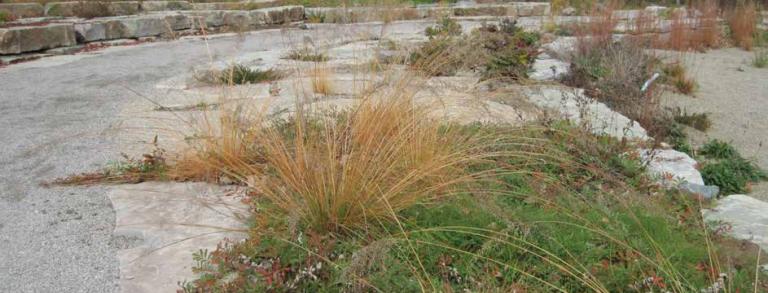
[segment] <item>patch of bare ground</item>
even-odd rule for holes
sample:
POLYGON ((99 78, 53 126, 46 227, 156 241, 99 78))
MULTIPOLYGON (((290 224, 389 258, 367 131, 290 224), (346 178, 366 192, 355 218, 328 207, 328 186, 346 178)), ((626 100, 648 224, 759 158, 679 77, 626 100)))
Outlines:
MULTIPOLYGON (((700 84, 695 96, 686 96, 669 92, 664 98, 664 103, 669 106, 684 108, 689 112, 708 113, 713 125, 706 133, 689 129, 690 136, 694 145, 700 145, 712 138, 730 142, 747 158, 753 160, 763 169, 768 169, 768 89, 768 70, 752 67, 751 62, 754 53, 735 48, 728 48, 709 51, 705 53, 688 53, 682 58, 692 76, 700 84)), ((764 182, 753 187, 751 195, 764 200, 768 200, 768 185, 764 182)))

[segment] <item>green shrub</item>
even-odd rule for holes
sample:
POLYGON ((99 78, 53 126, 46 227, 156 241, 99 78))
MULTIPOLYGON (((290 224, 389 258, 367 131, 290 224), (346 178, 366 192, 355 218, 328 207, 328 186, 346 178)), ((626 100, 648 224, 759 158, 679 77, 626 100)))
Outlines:
MULTIPOLYGON (((186 292, 206 292, 221 289, 240 292, 289 291, 304 292, 417 292, 422 291, 467 292, 514 292, 519 289, 534 292, 697 292, 712 285, 711 269, 717 261, 728 274, 728 286, 737 292, 753 289, 755 259, 751 249, 735 249, 741 243, 720 235, 713 236, 701 228, 700 206, 678 193, 660 193, 644 188, 637 158, 624 155, 627 148, 610 138, 592 136, 564 123, 513 134, 530 136, 529 143, 494 146, 499 151, 518 149, 543 151, 544 155, 499 158, 474 166, 472 170, 492 171, 495 177, 476 187, 471 186, 440 201, 415 205, 398 213, 399 223, 373 223, 363 230, 332 236, 292 230, 290 219, 282 218, 255 229, 251 240, 223 245, 214 253, 202 252, 195 254, 195 271, 202 277, 183 286, 186 292), (511 172, 502 166, 524 163, 527 169, 511 172)), ((483 134, 510 135, 505 127, 470 125, 464 130, 483 134)), ((256 208, 267 213, 272 207, 257 200, 256 208)))
POLYGON ((661 105, 661 92, 653 85, 645 89, 643 87, 656 71, 655 67, 658 63, 654 57, 647 54, 641 42, 629 38, 615 43, 611 38, 587 38, 577 42, 576 49, 571 58, 571 70, 562 80, 566 85, 585 89, 587 95, 604 103, 612 109, 639 123, 647 130, 652 137, 663 140, 670 124, 665 112, 661 105))
POLYGON ((730 144, 726 142, 715 139, 708 142, 701 147, 700 152, 701 154, 713 159, 730 159, 739 158, 740 156, 734 147, 730 144))
POLYGON ((514 80, 527 77, 528 72, 538 54, 537 48, 539 37, 538 33, 526 32, 518 27, 516 21, 505 19, 501 21, 499 26, 491 25, 484 25, 479 29, 473 33, 473 38, 484 48, 488 55, 487 60, 483 66, 482 77, 485 79, 498 78, 513 79, 514 80))
POLYGON ((252 69, 243 65, 237 64, 225 70, 219 74, 218 81, 223 84, 252 84, 276 80, 281 78, 281 74, 275 70, 271 69, 265 70, 252 69))
POLYGON ((763 68, 768 67, 768 49, 762 48, 755 48, 754 51, 754 55, 752 63, 754 67, 759 68, 763 68))
POLYGON ((431 39, 412 52, 408 57, 408 61, 412 68, 425 72, 429 75, 434 76, 451 76, 466 65, 465 55, 463 50, 466 48, 464 40, 443 36, 439 36, 431 39))
POLYGON ((0 11, 0 24, 5 23, 3 22, 8 22, 13 20, 13 16, 9 13, 7 11, 1 10, 0 11))
POLYGON ((720 187, 720 194, 745 193, 749 191, 749 183, 766 180, 766 174, 758 167, 741 156, 738 152, 731 144, 716 139, 708 142, 700 148, 699 152, 711 160, 709 162, 705 162, 704 167, 700 170, 705 183, 712 185, 716 185, 720 187))
POLYGON ((689 142, 688 143, 688 138, 683 128, 680 124, 676 123, 672 123, 668 130, 666 137, 667 141, 672 145, 673 149, 687 154, 690 156, 694 156, 694 152, 693 148, 689 142))
POLYGON ((735 157, 718 161, 714 163, 709 163, 705 164, 701 171, 702 176, 706 184, 720 186, 720 194, 723 195, 738 193, 745 193, 749 192, 748 183, 767 179, 765 173, 752 163, 740 157, 735 157))

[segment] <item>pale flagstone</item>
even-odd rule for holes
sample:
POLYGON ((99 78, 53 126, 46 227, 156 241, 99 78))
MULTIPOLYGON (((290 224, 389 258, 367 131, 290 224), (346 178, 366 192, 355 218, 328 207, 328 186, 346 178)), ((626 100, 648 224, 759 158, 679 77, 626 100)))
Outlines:
POLYGON ((540 81, 553 80, 563 76, 568 73, 570 68, 570 64, 552 57, 546 53, 541 53, 535 60, 532 66, 532 71, 529 75, 530 80, 531 79, 540 81))
POLYGON ((594 133, 600 135, 606 135, 620 139, 626 138, 627 139, 644 141, 649 139, 646 130, 636 122, 619 113, 612 110, 606 105, 586 96, 583 89, 565 87, 563 86, 542 86, 538 87, 529 87, 523 88, 523 92, 533 104, 545 109, 554 110, 559 117, 570 121, 576 124, 584 124, 594 133))
POLYGON ((641 160, 647 164, 649 173, 658 178, 661 183, 669 184, 686 182, 694 184, 704 185, 704 181, 700 173, 697 168, 698 162, 685 153, 670 149, 658 149, 654 150, 642 149, 640 151, 641 160))
POLYGON ((640 159, 647 168, 646 172, 659 184, 668 188, 675 188, 707 198, 713 198, 719 194, 719 186, 710 185, 706 185, 698 168, 698 162, 687 154, 673 149, 638 149, 640 159))
POLYGON ((174 292, 179 288, 177 282, 196 278, 191 269, 194 264, 192 254, 202 249, 213 250, 225 238, 235 240, 244 238, 245 234, 241 232, 245 229, 244 218, 247 212, 247 206, 240 202, 242 198, 235 193, 222 187, 201 183, 173 183, 152 182, 133 185, 116 186, 108 194, 116 213, 115 238, 123 241, 126 248, 118 251, 119 268, 120 272, 119 286, 121 292, 174 292))
POLYGON ((768 203, 746 195, 738 194, 734 194, 725 197, 717 201, 715 208, 703 211, 704 217, 707 221, 721 221, 727 223, 731 226, 728 233, 738 239, 746 240, 756 244, 765 250, 768 250, 768 203))

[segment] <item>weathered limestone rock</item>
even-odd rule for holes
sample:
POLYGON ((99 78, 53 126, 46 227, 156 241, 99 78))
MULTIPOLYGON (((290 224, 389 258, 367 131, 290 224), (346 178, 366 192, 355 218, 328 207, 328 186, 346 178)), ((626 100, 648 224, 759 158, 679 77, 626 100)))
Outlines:
POLYGON ((266 11, 262 10, 252 10, 250 11, 249 12, 249 17, 251 21, 254 26, 259 26, 266 25, 270 23, 269 17, 266 11))
POLYGON ((542 16, 549 15, 551 7, 549 3, 522 2, 518 2, 513 4, 517 6, 517 11, 516 15, 521 17, 536 16, 542 16))
POLYGON ((45 26, 29 26, 15 27, 0 29, 0 54, 16 54, 66 46, 76 45, 74 29, 72 24, 50 24, 45 26))
POLYGON ((188 16, 192 27, 199 27, 204 24, 207 27, 219 27, 224 25, 224 10, 202 10, 200 11, 188 11, 182 12, 187 16, 188 16))
POLYGON ((505 16, 510 15, 510 11, 513 15, 518 11, 511 6, 507 5, 473 5, 471 6, 461 7, 457 7, 453 9, 453 14, 456 16, 505 16))
POLYGON ((142 1, 140 7, 142 11, 164 11, 185 10, 192 10, 192 5, 187 1, 142 1))
MULTIPOLYGON (((93 2, 79 2, 75 1, 73 2, 50 2, 45 5, 45 15, 50 16, 62 16, 69 17, 76 16, 78 10, 83 9, 83 5, 100 5, 99 3, 93 2)), ((140 9, 139 1, 117 1, 109 3, 109 13, 116 16, 123 15, 130 15, 137 14, 140 9)))
POLYGON ((645 129, 636 122, 611 109, 604 104, 586 96, 583 89, 572 88, 556 86, 546 86, 542 87, 533 87, 523 88, 523 92, 533 104, 545 109, 554 110, 553 114, 577 124, 583 124, 592 132, 599 135, 606 135, 620 139, 624 138, 632 140, 646 140, 649 138, 645 129))
POLYGON ((549 52, 553 54, 557 57, 561 57, 569 56, 573 51, 577 43, 578 39, 575 37, 557 37, 553 42, 543 45, 542 47, 549 52))
POLYGON ((246 236, 242 232, 245 228, 243 216, 247 214, 247 205, 243 204, 238 196, 227 196, 223 187, 200 183, 168 183, 151 182, 133 185, 116 186, 108 194, 116 214, 114 235, 119 245, 125 248, 117 252, 120 272, 119 284, 121 292, 175 292, 178 288, 177 281, 192 280, 195 276, 191 270, 194 263, 191 255, 202 249, 213 250, 223 239, 240 240, 246 236))
POLYGON ((758 245, 764 250, 768 250, 768 203, 759 200, 746 195, 736 194, 724 197, 717 201, 715 208, 703 211, 704 218, 708 221, 721 221, 730 224, 731 228, 727 232, 735 238, 749 241, 758 245))
POLYGON ((193 10, 238 10, 243 9, 243 5, 239 2, 217 2, 213 3, 192 3, 191 5, 193 10))
POLYGON ((124 17, 119 17, 103 18, 85 21, 74 24, 80 41, 87 42, 128 38, 134 39, 144 37, 157 36, 166 34, 170 34, 174 31, 186 29, 190 28, 190 22, 186 16, 181 14, 159 14, 155 15, 148 15, 124 17))
POLYGON ((577 14, 577 12, 576 8, 570 6, 561 10, 560 14, 566 16, 572 16, 577 14))
POLYGON ((266 12, 268 16, 269 24, 283 24, 298 21, 304 18, 304 6, 281 6, 279 7, 273 7, 271 8, 259 9, 266 12))
POLYGON ((263 25, 282 24, 303 20, 304 18, 304 6, 282 6, 245 11, 211 10, 189 11, 181 12, 185 15, 189 17, 189 22, 192 23, 191 27, 198 27, 200 22, 204 22, 207 27, 212 27, 231 26, 235 28, 241 28, 254 27, 263 25))
POLYGON ((649 173, 656 177, 658 182, 666 186, 676 185, 680 183, 686 182, 699 185, 705 185, 702 177, 697 168, 698 162, 685 153, 670 149, 664 149, 650 150, 644 149, 640 151, 641 160, 647 165, 649 173))
POLYGON ((283 1, 279 0, 244 0, 239 2, 242 4, 243 9, 250 10, 266 8, 279 6, 283 5, 283 1))
POLYGON ((44 15, 44 8, 41 4, 37 3, 0 3, 0 12, 4 12, 19 18, 40 17, 44 15))
POLYGON ((532 66, 532 71, 529 75, 530 79, 542 81, 549 80, 554 80, 568 73, 570 68, 570 64, 552 57, 545 53, 541 53, 537 57, 532 66))
POLYGON ((137 1, 118 1, 116 2, 110 2, 110 10, 113 15, 132 15, 137 14, 140 10, 140 3, 137 1))
POLYGON ((248 11, 234 10, 236 11, 224 11, 223 16, 223 25, 227 26, 234 29, 248 29, 253 23, 250 12, 248 11))
POLYGON ((685 182, 677 186, 682 190, 690 193, 696 195, 698 195, 706 199, 710 199, 715 198, 719 194, 720 190, 719 186, 711 185, 704 185, 696 184, 685 182))

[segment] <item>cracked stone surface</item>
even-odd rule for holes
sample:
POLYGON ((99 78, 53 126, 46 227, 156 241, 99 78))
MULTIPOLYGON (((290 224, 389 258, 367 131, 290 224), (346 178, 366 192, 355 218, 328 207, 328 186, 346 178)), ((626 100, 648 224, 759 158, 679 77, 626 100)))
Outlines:
POLYGON ((725 197, 717 201, 715 208, 703 212, 705 219, 709 221, 722 221, 730 224, 731 228, 729 234, 738 239, 747 240, 756 244, 764 250, 768 250, 768 211, 768 203, 746 195, 738 194, 734 194, 725 197))
POLYGON ((247 205, 242 203, 240 193, 235 193, 219 186, 202 183, 172 183, 151 182, 132 185, 124 185, 111 188, 108 195, 114 207, 116 222, 114 235, 123 239, 130 239, 129 244, 117 254, 120 273, 120 292, 173 292, 178 288, 177 281, 191 280, 195 277, 191 270, 193 265, 192 254, 202 249, 213 250, 222 239, 238 240, 245 238, 245 233, 239 232, 246 228, 244 224, 248 209, 247 205))
POLYGON ((606 135, 621 139, 626 138, 632 140, 639 140, 644 141, 649 139, 645 129, 641 127, 638 123, 612 110, 603 103, 597 101, 586 96, 583 89, 572 88, 561 86, 543 86, 539 87, 530 87, 523 90, 531 102, 540 107, 554 111, 552 114, 561 118, 569 120, 576 124, 586 124, 593 133, 600 135, 606 135))
POLYGON ((670 149, 662 149, 652 150, 642 149, 640 152, 641 160, 647 164, 649 173, 658 178, 659 182, 665 185, 677 182, 681 183, 686 182, 700 185, 704 185, 703 179, 697 168, 698 162, 685 153, 670 149))
POLYGON ((529 78, 540 81, 554 80, 568 73, 570 68, 570 64, 552 57, 546 53, 542 53, 537 57, 532 66, 532 71, 529 75, 529 78))

